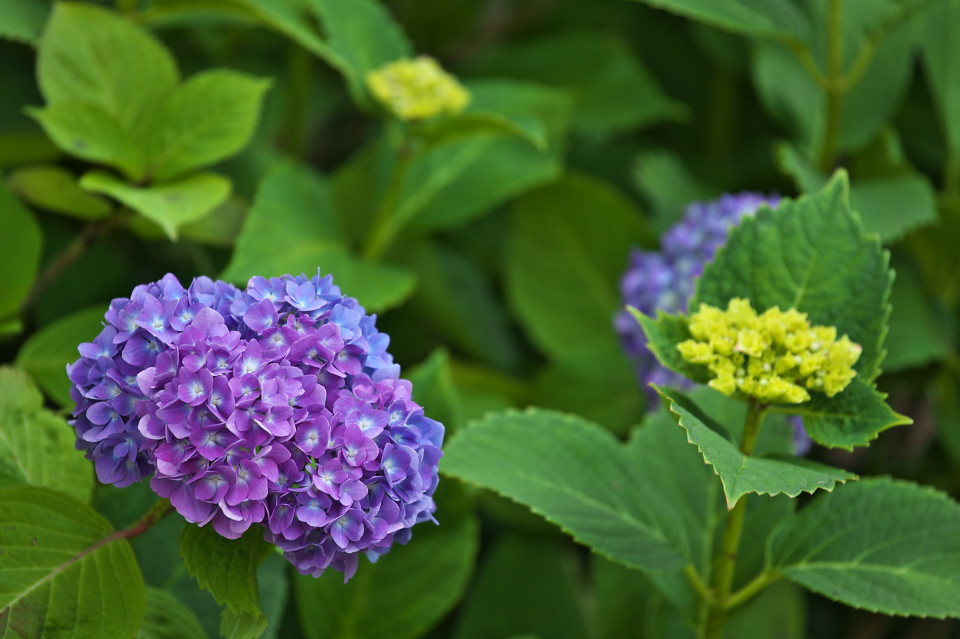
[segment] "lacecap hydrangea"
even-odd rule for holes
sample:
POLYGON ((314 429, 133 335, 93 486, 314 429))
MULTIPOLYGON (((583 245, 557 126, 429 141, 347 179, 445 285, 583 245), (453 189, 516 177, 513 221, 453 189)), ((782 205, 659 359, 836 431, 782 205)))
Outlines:
POLYGON ((149 478, 151 487, 191 523, 212 525, 223 536, 236 539, 255 523, 263 527, 266 540, 277 545, 301 573, 317 576, 330 566, 343 572, 348 580, 356 570, 360 551, 374 560, 394 543, 407 543, 413 524, 432 519, 444 428, 411 399, 412 385, 399 377, 400 370, 387 351, 389 340, 355 298, 344 296, 331 277, 252 278, 245 290, 200 276, 186 288, 170 273, 157 282, 135 287, 130 297, 112 300, 100 335, 79 347, 80 359, 68 366, 78 447, 94 462, 100 482, 124 486, 149 478))
MULTIPOLYGON (((672 313, 685 313, 694 291, 696 280, 726 241, 731 229, 746 216, 752 214, 764 203, 776 208, 780 197, 748 192, 725 195, 713 201, 692 203, 687 209, 683 218, 663 235, 660 251, 635 250, 631 255, 629 267, 621 281, 622 307, 632 306, 647 315, 655 316, 658 309, 672 313)), ((684 377, 664 367, 647 347, 642 329, 630 312, 623 310, 615 317, 615 325, 625 349, 635 365, 637 373, 651 401, 657 401, 657 395, 650 384, 688 388, 692 383, 684 377)))

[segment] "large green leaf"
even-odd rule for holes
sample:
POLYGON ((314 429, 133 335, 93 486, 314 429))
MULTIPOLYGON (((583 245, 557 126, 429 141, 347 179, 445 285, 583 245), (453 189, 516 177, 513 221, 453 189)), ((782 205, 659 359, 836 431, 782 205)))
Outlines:
POLYGON ((449 434, 459 429, 463 418, 463 411, 460 397, 454 381, 449 353, 441 348, 435 351, 420 365, 408 371, 404 376, 414 384, 413 400, 422 406, 426 414, 445 425, 449 434))
POLYGON ((803 416, 806 429, 811 438, 823 445, 851 450, 856 446, 866 446, 882 432, 891 427, 913 423, 912 419, 896 413, 886 404, 885 395, 863 381, 855 379, 843 392, 831 399, 817 392, 809 402, 790 408, 791 412, 803 416))
POLYGON ((123 539, 110 539, 113 530, 107 521, 89 507, 61 493, 34 487, 0 488, 0 546, 4 551, 0 556, 0 636, 12 639, 29 639, 52 636, 74 639, 95 639, 133 636, 141 625, 146 607, 143 580, 128 542, 123 539))
POLYGON ((731 231, 728 241, 702 275, 689 307, 697 309, 701 302, 725 308, 729 300, 736 297, 746 298, 759 310, 778 306, 783 309, 794 308, 808 314, 812 324, 834 326, 864 348, 855 368, 861 379, 870 382, 877 376, 884 353, 882 346, 887 329, 888 303, 893 274, 888 268, 889 256, 876 237, 865 235, 860 218, 850 210, 846 174, 841 171, 817 194, 804 196, 795 201, 786 200, 774 211, 764 207, 731 231))
POLYGON ((92 342, 102 329, 107 305, 105 304, 73 313, 46 326, 30 337, 17 354, 16 364, 28 372, 49 397, 61 406, 67 407, 73 404, 69 391, 71 383, 66 372, 66 366, 79 358, 78 345, 84 342, 92 342))
POLYGON ((887 614, 941 617, 960 617, 960 506, 946 495, 914 484, 888 479, 867 479, 838 489, 833 494, 822 496, 795 516, 783 522, 770 540, 768 560, 771 569, 818 593, 851 606, 887 614))
POLYGON ((396 20, 392 19, 387 9, 377 0, 311 0, 311 6, 321 21, 330 46, 340 60, 339 68, 345 75, 354 98, 363 103, 368 101, 365 85, 365 78, 369 72, 397 59, 411 57, 414 49, 396 20))
MULTIPOLYGON (((311 52, 325 59, 332 65, 338 68, 343 64, 336 53, 323 41, 309 13, 310 0, 232 0, 235 4, 245 7, 268 26, 290 38, 311 52)), ((185 0, 188 5, 196 4, 194 0, 185 0)))
POLYGON ((575 416, 550 411, 530 409, 524 412, 509 411, 474 423, 453 437, 446 447, 441 469, 445 473, 493 490, 530 508, 548 519, 597 552, 632 566, 654 570, 678 569, 688 562, 681 549, 685 542, 678 540, 674 531, 668 532, 659 526, 663 519, 672 517, 672 509, 658 502, 663 499, 644 477, 638 475, 635 465, 612 435, 600 427, 575 416))
POLYGON ((884 361, 884 370, 891 372, 920 367, 947 359, 953 351, 955 342, 954 332, 951 328, 951 318, 942 307, 925 289, 922 279, 914 266, 902 261, 894 264, 897 276, 894 282, 891 296, 892 310, 890 321, 890 332, 886 342, 888 354, 884 361))
POLYGON ((713 468, 723 484, 728 508, 732 509, 743 495, 751 493, 771 495, 784 494, 794 498, 802 492, 812 493, 818 490, 832 491, 837 484, 856 478, 855 474, 805 459, 789 456, 745 456, 732 441, 721 432, 722 428, 705 415, 691 400, 678 391, 667 389, 657 389, 669 403, 669 409, 676 417, 678 424, 686 431, 688 441, 699 449, 705 462, 713 468))
POLYGON ((956 63, 960 38, 960 5, 945 2, 927 12, 924 27, 920 51, 926 77, 945 131, 952 172, 949 178, 956 182, 960 177, 960 66, 956 63))
POLYGON ((0 38, 5 38, 33 45, 37 44, 50 11, 49 5, 42 0, 6 0, 0 9, 0 38))
POLYGON ((6 184, 0 181, 0 216, 3 220, 4 249, 0 255, 0 268, 4 275, 0 282, 0 319, 16 313, 30 290, 33 284, 40 261, 42 240, 41 230, 32 213, 25 208, 10 191, 6 184))
POLYGON ((194 613, 175 597, 166 591, 150 587, 146 588, 146 616, 136 639, 206 639, 206 634, 194 613))
POLYGON ((114 119, 124 131, 132 131, 140 117, 176 86, 179 76, 173 57, 151 34, 116 13, 87 4, 62 2, 56 4, 40 44, 38 62, 38 81, 43 94, 49 104, 82 103, 99 108, 109 117, 114 119))
POLYGON ((557 361, 573 363, 595 362, 599 359, 623 359, 619 340, 613 326, 613 317, 621 305, 618 283, 627 264, 630 249, 644 233, 639 212, 632 203, 608 184, 585 175, 569 174, 562 181, 525 196, 516 204, 515 223, 508 246, 507 265, 507 282, 509 298, 528 334, 539 347, 557 361))
POLYGON ((259 527, 255 526, 240 538, 231 540, 220 535, 211 525, 199 526, 188 524, 183 529, 180 539, 180 553, 189 572, 194 576, 201 587, 210 591, 219 604, 225 607, 221 629, 228 638, 241 637, 258 637, 267 626, 268 622, 260 607, 257 573, 257 568, 272 548, 264 541, 259 527))
POLYGON ((231 190, 231 181, 220 175, 207 172, 194 174, 176 181, 142 187, 129 184, 109 173, 95 170, 87 173, 81 178, 80 185, 87 190, 108 195, 131 208, 160 226, 173 241, 178 238, 178 228, 182 225, 202 218, 226 200, 231 190))
POLYGON ((149 162, 147 172, 155 180, 166 180, 217 162, 234 154, 244 147, 252 137, 257 121, 263 96, 269 86, 269 81, 255 78, 236 72, 222 69, 195 74, 168 96, 150 127, 147 141, 149 162))
POLYGON ((423 636, 460 601, 469 583, 477 553, 479 525, 470 502, 466 501, 462 489, 451 480, 441 481, 437 496, 438 508, 435 515, 440 524, 423 523, 413 528, 413 538, 405 545, 396 545, 373 565, 362 559, 356 575, 345 585, 341 573, 330 569, 318 578, 300 575, 294 577, 294 593, 303 630, 307 639, 365 639, 369 637, 390 637, 394 639, 410 639, 423 636))
POLYGON ((333 274, 338 284, 346 294, 357 297, 369 310, 378 311, 401 302, 413 291, 414 277, 408 270, 396 266, 368 261, 351 254, 325 180, 318 174, 305 167, 288 164, 278 168, 264 178, 253 206, 249 211, 230 262, 221 277, 243 284, 254 274, 267 277, 302 273, 315 274, 318 268, 325 274, 333 274))
POLYGON ((581 639, 588 634, 578 590, 577 559, 569 548, 554 540, 509 535, 499 539, 484 557, 470 595, 458 620, 454 639, 488 639, 494 637, 511 637, 524 634, 555 639, 581 639))
POLYGON ((62 417, 43 409, 41 394, 21 370, 0 366, 0 486, 21 485, 44 487, 63 492, 85 503, 89 502, 93 486, 92 466, 75 447, 76 434, 62 417))
POLYGON ((639 0, 646 4, 699 21, 717 28, 745 35, 764 38, 791 39, 801 38, 808 34, 810 26, 806 16, 789 0, 639 0))
POLYGON ((686 117, 687 111, 684 105, 670 99, 624 41, 607 32, 580 30, 553 34, 528 41, 503 45, 481 53, 469 68, 473 73, 500 74, 537 82, 568 91, 574 97, 574 115, 571 125, 575 132, 600 141, 622 132, 663 121, 676 120, 686 117))
POLYGON ((109 201, 99 196, 86 192, 79 187, 75 176, 67 170, 53 165, 37 165, 17 169, 10 174, 7 179, 9 185, 18 195, 33 205, 43 209, 86 220, 102 219, 110 214, 112 208, 109 201))
POLYGON ((649 151, 637 156, 633 172, 633 182, 649 203, 656 228, 661 233, 680 220, 689 204, 695 201, 710 200, 720 195, 720 193, 700 183, 689 171, 678 156, 663 151, 649 151))

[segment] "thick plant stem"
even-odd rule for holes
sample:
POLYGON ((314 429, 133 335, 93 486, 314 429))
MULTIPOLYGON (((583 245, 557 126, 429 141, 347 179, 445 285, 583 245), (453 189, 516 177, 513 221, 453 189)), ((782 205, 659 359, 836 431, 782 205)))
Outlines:
POLYGON ((410 141, 403 141, 399 147, 396 163, 386 192, 373 222, 373 229, 364 253, 365 257, 376 260, 382 257, 392 244, 397 234, 402 228, 402 223, 395 219, 397 206, 414 153, 410 141))
POLYGON ((827 83, 825 87, 827 100, 826 113, 826 127, 820 163, 820 168, 823 173, 830 173, 836 161, 841 126, 843 94, 846 88, 843 76, 843 59, 842 0, 829 0, 827 32, 827 83))
MULTIPOLYGON (((726 620, 738 553, 747 506, 747 495, 743 495, 730 512, 727 521, 716 569, 711 583, 713 596, 701 621, 699 635, 700 639, 721 639, 726 620)), ((749 403, 741 450, 746 455, 752 455, 756 448, 765 407, 752 399, 749 403)))

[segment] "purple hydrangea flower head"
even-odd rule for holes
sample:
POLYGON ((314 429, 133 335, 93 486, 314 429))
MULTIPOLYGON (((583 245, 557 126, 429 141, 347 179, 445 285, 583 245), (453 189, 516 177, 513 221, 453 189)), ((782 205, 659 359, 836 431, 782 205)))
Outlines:
MULTIPOLYGON (((633 306, 645 314, 654 316, 658 308, 671 313, 684 313, 693 294, 696 280, 726 241, 730 230, 740 222, 744 216, 753 214, 763 203, 775 207, 779 204, 779 196, 746 192, 738 194, 728 194, 709 202, 695 202, 688 207, 683 218, 664 234, 660 252, 636 250, 631 255, 629 267, 621 282, 623 306, 633 306)), ((646 346, 646 339, 640 326, 629 312, 623 310, 616 315, 614 323, 628 354, 635 364, 638 375, 651 401, 656 401, 656 393, 650 388, 650 384, 690 387, 691 382, 684 377, 662 366, 646 346)))
POLYGON ((152 489, 192 523, 213 525, 222 536, 236 539, 255 523, 301 572, 317 576, 331 566, 352 577, 361 551, 374 560, 396 543, 406 543, 413 524, 432 519, 444 428, 411 400, 412 385, 399 377, 399 369, 386 349, 390 341, 355 299, 343 295, 330 277, 252 278, 246 289, 199 277, 186 289, 169 273, 161 281, 136 287, 130 297, 112 301, 99 337, 78 347, 81 357, 68 367, 78 447, 94 462, 100 482, 124 486, 149 478, 152 489))

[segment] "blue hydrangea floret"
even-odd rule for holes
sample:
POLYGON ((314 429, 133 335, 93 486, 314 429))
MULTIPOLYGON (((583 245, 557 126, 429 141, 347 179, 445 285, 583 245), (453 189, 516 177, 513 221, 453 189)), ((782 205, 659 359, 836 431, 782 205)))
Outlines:
POLYGON ((360 551, 374 560, 394 543, 407 543, 413 524, 432 519, 444 428, 411 399, 412 388, 386 349, 390 341, 355 298, 344 296, 330 277, 252 278, 245 290, 200 276, 186 288, 170 273, 157 282, 136 287, 129 298, 114 299, 105 317, 105 326, 97 338, 79 346, 80 359, 68 366, 78 447, 94 462, 99 481, 122 487, 149 478, 151 487, 191 523, 212 525, 223 536, 236 539, 255 523, 263 527, 266 540, 277 545, 301 573, 318 576, 330 567, 343 571, 348 580, 356 570, 360 551))

